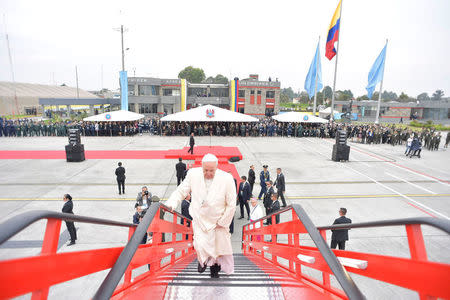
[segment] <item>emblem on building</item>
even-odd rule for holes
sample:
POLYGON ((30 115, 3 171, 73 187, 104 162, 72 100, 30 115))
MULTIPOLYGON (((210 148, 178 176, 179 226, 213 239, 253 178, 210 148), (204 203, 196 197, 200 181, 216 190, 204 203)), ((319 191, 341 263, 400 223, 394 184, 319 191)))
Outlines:
POLYGON ((111 115, 110 114, 106 114, 105 117, 108 121, 109 120, 111 119, 111 115))
POLYGON ((309 118, 306 114, 303 118, 304 121, 307 121, 309 118))
POLYGON ((214 116, 214 109, 207 109, 206 112, 206 117, 211 118, 215 117, 214 116))

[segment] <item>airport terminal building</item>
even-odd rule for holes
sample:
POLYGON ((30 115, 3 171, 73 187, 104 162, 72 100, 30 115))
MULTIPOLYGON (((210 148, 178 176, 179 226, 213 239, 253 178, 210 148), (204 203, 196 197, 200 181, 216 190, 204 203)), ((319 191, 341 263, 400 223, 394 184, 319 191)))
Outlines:
MULTIPOLYGON (((129 106, 129 110, 143 114, 169 114, 181 111, 181 79, 164 79, 145 77, 128 77, 129 106)), ((237 106, 239 112, 258 117, 268 115, 277 114, 280 109, 280 89, 281 83, 278 81, 260 81, 257 75, 251 75, 246 79, 238 81, 237 106)), ((203 105, 209 104, 230 110, 231 104, 231 90, 232 86, 230 82, 225 84, 220 84, 200 83, 196 84, 187 82, 187 90, 186 109, 194 108, 203 105)))

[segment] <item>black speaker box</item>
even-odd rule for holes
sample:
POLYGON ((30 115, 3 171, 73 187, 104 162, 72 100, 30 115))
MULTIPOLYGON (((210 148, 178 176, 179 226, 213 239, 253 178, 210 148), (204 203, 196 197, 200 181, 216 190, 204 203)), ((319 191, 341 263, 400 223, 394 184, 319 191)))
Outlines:
POLYGON ((349 160, 350 146, 346 145, 335 144, 334 146, 333 144, 332 160, 335 161, 339 162, 340 161, 347 161, 349 160))
POLYGON ((237 156, 233 156, 235 157, 230 157, 229 160, 229 162, 236 162, 240 161, 240 158, 237 156))
POLYGON ((85 160, 84 144, 78 144, 74 146, 70 145, 66 145, 65 147, 66 153, 66 161, 69 162, 80 162, 85 160))

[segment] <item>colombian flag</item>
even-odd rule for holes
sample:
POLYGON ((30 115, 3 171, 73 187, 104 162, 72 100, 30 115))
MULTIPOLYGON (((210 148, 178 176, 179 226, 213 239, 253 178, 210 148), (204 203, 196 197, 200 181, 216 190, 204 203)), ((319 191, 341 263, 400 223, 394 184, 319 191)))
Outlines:
POLYGON ((338 41, 340 24, 341 2, 343 0, 340 0, 338 5, 336 9, 330 24, 327 38, 325 56, 330 60, 337 54, 336 50, 334 47, 335 42, 338 41))

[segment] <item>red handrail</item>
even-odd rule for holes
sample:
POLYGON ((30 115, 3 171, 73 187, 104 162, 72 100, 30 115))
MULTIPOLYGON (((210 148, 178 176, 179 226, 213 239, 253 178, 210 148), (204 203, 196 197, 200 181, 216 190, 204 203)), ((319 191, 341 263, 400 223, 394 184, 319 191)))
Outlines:
MULTIPOLYGON (((74 279, 113 267, 124 248, 118 247, 61 253, 57 252, 61 223, 63 219, 77 218, 77 222, 89 222, 92 218, 69 215, 57 213, 58 218, 52 217, 42 217, 48 220, 40 255, 36 256, 0 261, 0 299, 11 298, 32 292, 32 299, 47 299, 49 288, 53 285, 74 279)), ((164 207, 160 206, 147 231, 153 234, 152 244, 140 245, 127 269, 124 282, 116 290, 114 295, 120 292, 150 275, 155 274, 193 253, 192 236, 192 229, 185 220, 183 225, 179 224, 178 217, 184 218, 174 212, 170 212, 164 207), (151 270, 133 279, 132 274, 133 269, 149 264, 151 270), (166 221, 161 218, 162 211, 173 216, 171 221, 166 221), (163 242, 163 233, 171 233, 171 241, 163 242), (177 241, 176 233, 182 233, 182 239, 177 241)), ((132 237, 136 228, 132 223, 129 227, 128 239, 132 237)), ((128 226, 126 223, 116 226, 128 226)), ((96 224, 102 224, 97 220, 96 224)))
MULTIPOLYGON (((286 210, 276 213, 268 217, 272 219, 272 225, 264 225, 265 218, 250 223, 243 228, 243 250, 245 255, 252 256, 257 256, 284 270, 289 275, 299 280, 305 280, 342 298, 347 298, 343 292, 331 286, 330 281, 330 275, 333 275, 321 252, 315 247, 301 245, 299 234, 309 234, 293 208, 291 210, 293 220, 276 224, 275 215, 288 211, 286 210), (303 265, 322 272, 322 281, 314 279, 302 273, 300 265, 303 265), (288 234, 288 244, 277 242, 277 234, 288 234), (285 265, 278 262, 278 257, 286 259, 289 263, 285 265), (271 241, 264 241, 264 235, 271 235, 271 241), (265 257, 265 253, 271 254, 270 260, 265 257)), ((421 299, 428 299, 434 297, 450 298, 450 290, 448 282, 450 274, 450 264, 441 263, 428 261, 420 224, 403 224, 406 229, 411 258, 404 258, 340 250, 333 250, 334 254, 341 260, 350 259, 342 263, 347 271, 367 277, 413 290, 418 292, 421 299)), ((322 237, 326 242, 326 231, 332 228, 323 229, 318 228, 322 237)), ((377 225, 381 226, 392 226, 390 225, 377 225)))

